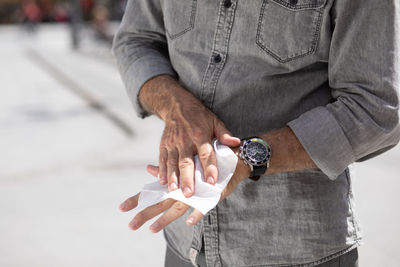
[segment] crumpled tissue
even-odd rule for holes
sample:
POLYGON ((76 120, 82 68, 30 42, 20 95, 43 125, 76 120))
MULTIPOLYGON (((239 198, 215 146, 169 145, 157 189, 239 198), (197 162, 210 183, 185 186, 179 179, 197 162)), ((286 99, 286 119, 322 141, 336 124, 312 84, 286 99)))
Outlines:
POLYGON ((139 197, 138 205, 135 210, 140 211, 159 202, 169 198, 180 201, 200 211, 204 215, 218 204, 222 192, 229 182, 235 171, 238 160, 238 158, 230 148, 220 143, 216 140, 213 144, 217 160, 218 178, 217 184, 213 185, 206 183, 202 167, 199 159, 197 155, 195 157, 195 178, 194 195, 187 199, 180 188, 172 192, 168 192, 168 185, 160 185, 159 181, 144 185, 139 197))

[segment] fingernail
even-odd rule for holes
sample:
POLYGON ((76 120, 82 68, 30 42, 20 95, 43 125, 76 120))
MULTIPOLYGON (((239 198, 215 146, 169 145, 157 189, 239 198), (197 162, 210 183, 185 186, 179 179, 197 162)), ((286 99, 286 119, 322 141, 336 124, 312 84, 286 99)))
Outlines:
POLYGON ((137 222, 134 220, 133 220, 129 223, 129 226, 132 230, 136 230, 138 227, 137 222))
POLYGON ((209 178, 208 176, 207 182, 210 184, 214 184, 214 178, 210 176, 209 178))
POLYGON ((160 226, 161 225, 157 222, 153 223, 150 227, 150 230, 153 232, 155 232, 159 230, 160 226))
POLYGON ((126 206, 126 204, 125 203, 121 203, 119 207, 121 211, 122 210, 125 210, 126 206))
POLYGON ((192 225, 194 221, 194 218, 193 217, 189 217, 187 220, 187 224, 192 225))
POLYGON ((174 182, 170 184, 170 188, 172 192, 173 191, 177 189, 178 189, 177 184, 174 182))
POLYGON ((190 196, 192 192, 192 190, 188 187, 187 186, 184 190, 184 195, 186 196, 190 196))
POLYGON ((165 185, 167 183, 166 179, 162 178, 160 180, 160 184, 165 185))

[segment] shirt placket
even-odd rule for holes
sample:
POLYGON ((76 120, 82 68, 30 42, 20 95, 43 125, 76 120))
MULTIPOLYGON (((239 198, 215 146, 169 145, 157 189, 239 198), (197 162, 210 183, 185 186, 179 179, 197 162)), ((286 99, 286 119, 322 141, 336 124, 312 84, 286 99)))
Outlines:
POLYGON ((201 98, 203 102, 208 108, 212 109, 217 85, 227 59, 229 44, 235 13, 237 2, 237 0, 222 0, 219 6, 218 17, 212 48, 208 65, 202 80, 201 89, 201 98))
POLYGON ((202 237, 203 239, 202 233, 203 225, 203 221, 200 221, 199 223, 194 226, 193 233, 193 238, 191 246, 190 251, 189 257, 193 265, 197 267, 198 256, 202 246, 202 237))
MULTIPOLYGON (((202 85, 201 98, 203 102, 208 108, 212 109, 218 81, 223 70, 227 59, 230 38, 233 24, 237 2, 237 0, 222 0, 219 5, 218 18, 212 48, 208 65, 202 81, 202 85)), ((207 266, 221 266, 221 261, 219 255, 218 218, 217 207, 208 212, 203 221, 203 234, 207 266)))

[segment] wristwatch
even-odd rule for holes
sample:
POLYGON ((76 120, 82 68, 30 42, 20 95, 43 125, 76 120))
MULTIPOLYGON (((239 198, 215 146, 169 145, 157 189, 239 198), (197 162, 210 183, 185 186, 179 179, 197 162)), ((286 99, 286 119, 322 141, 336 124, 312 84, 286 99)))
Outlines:
POLYGON ((269 166, 269 162, 271 157, 271 151, 270 147, 268 143, 262 139, 258 137, 251 137, 242 139, 242 144, 240 147, 240 158, 243 159, 246 164, 250 166, 251 172, 250 179, 257 181, 260 177, 260 176, 264 174, 269 166))

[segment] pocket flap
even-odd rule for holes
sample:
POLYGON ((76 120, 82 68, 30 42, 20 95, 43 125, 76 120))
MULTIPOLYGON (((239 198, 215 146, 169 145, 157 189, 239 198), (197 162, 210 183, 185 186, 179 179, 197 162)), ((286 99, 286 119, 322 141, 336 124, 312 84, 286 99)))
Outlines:
POLYGON ((323 7, 326 3, 327 0, 271 0, 274 2, 287 8, 296 10, 303 9, 312 9, 319 8, 323 7))

